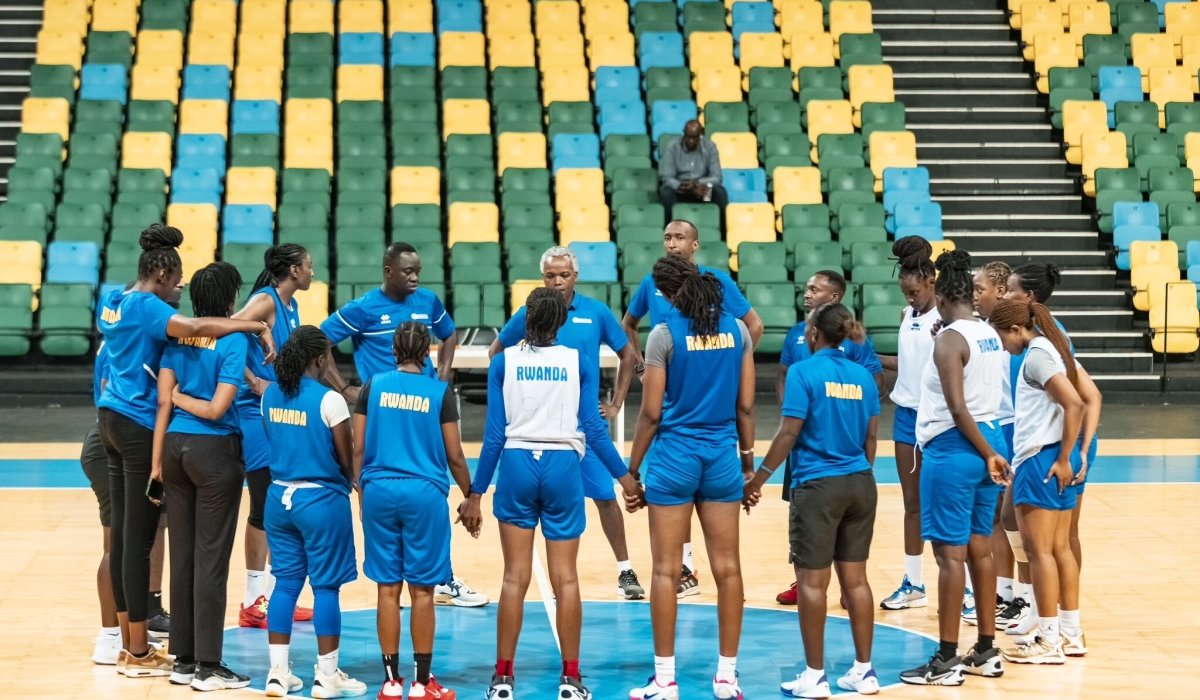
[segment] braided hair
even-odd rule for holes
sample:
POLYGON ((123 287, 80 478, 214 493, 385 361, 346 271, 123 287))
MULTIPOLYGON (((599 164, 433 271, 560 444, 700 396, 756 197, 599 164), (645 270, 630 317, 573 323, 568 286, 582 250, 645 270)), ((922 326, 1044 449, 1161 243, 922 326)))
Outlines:
POLYGON ((330 346, 329 341, 323 332, 315 326, 303 325, 295 329, 279 351, 273 365, 279 387, 286 397, 295 398, 298 394, 302 377, 309 366, 328 351, 330 346))
POLYGON ((970 253, 960 250, 950 250, 942 253, 938 258, 935 264, 936 271, 938 276, 935 284, 935 293, 947 301, 953 303, 972 303, 974 292, 970 253))
POLYGON ((934 277, 936 273, 932 259, 932 246, 927 240, 919 236, 906 236, 896 240, 892 247, 892 254, 897 258, 900 277, 913 277, 924 279, 934 277))
POLYGON ((531 291, 526 301, 525 342, 531 346, 544 346, 551 345, 555 342, 558 330, 565 324, 567 316, 567 306, 559 293, 549 288, 541 287, 531 291))
POLYGON ((652 276, 656 287, 689 322, 693 333, 704 336, 718 334, 723 301, 723 287, 712 272, 700 273, 696 265, 677 256, 665 256, 657 261, 652 270, 652 276))
POLYGON ((980 270, 994 287, 1007 289, 1008 279, 1012 272, 1010 266, 1006 263, 1002 261, 993 261, 984 265, 980 270))
POLYGON ((863 326, 845 306, 837 302, 831 302, 820 305, 811 312, 807 320, 807 328, 817 328, 829 343, 838 347, 847 338, 856 343, 861 343, 865 337, 865 331, 863 326))
POLYGON ((285 243, 269 247, 264 254, 264 269, 258 276, 253 284, 251 291, 252 295, 259 290, 268 287, 277 286, 279 282, 288 276, 293 266, 302 266, 305 258, 308 254, 306 249, 301 245, 293 243, 285 243))
POLYGON ((1050 341, 1062 358, 1066 369, 1067 376, 1072 385, 1078 388, 1078 374, 1076 364, 1071 349, 1069 340, 1059 328, 1047 307, 1035 301, 1026 302, 1008 299, 1004 299, 997 303, 989 320, 990 324, 999 331, 1007 331, 1015 326, 1039 332, 1050 341))
POLYGON ((1056 287, 1061 283, 1062 275, 1059 267, 1053 263, 1026 263, 1015 268, 1012 272, 1019 280, 1022 289, 1030 293, 1035 301, 1044 305, 1051 297, 1056 287))
POLYGON ((193 312, 196 317, 228 317, 242 285, 242 279, 238 270, 232 264, 224 262, 214 262, 195 272, 190 282, 190 287, 193 312))
POLYGON ((425 324, 413 321, 407 321, 399 325, 394 333, 393 344, 393 353, 398 365, 410 364, 423 365, 429 354, 431 339, 428 328, 425 324))
POLYGON ((173 271, 182 267, 181 259, 176 249, 183 243, 183 234, 178 228, 155 223, 140 233, 139 244, 143 251, 139 257, 138 268, 138 280, 148 280, 162 270, 173 271))

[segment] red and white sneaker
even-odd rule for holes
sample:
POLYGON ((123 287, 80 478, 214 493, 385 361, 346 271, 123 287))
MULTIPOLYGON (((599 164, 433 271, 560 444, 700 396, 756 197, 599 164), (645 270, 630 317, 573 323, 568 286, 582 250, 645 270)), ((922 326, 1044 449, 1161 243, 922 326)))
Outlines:
POLYGON ((735 679, 731 681, 718 679, 714 677, 713 682, 713 695, 716 700, 743 700, 743 693, 739 685, 735 673, 735 679))
POLYGON ((377 694, 377 700, 400 700, 403 696, 403 678, 392 681, 385 681, 381 689, 377 694))
POLYGON ((797 605, 798 601, 798 596, 797 583, 793 582, 788 589, 780 593, 776 597, 777 603, 784 605, 797 605))
POLYGON ((430 675, 429 682, 423 685, 414 681, 411 685, 409 695, 410 700, 414 698, 428 698, 432 700, 455 700, 456 696, 455 691, 443 687, 438 683, 433 675, 430 675))
POLYGON ((241 606, 239 613, 239 627, 248 628, 267 629, 267 599, 260 595, 250 607, 241 606))
POLYGON ((312 621, 314 616, 314 612, 312 608, 305 607, 297 605, 294 611, 293 619, 297 622, 305 622, 312 621))
POLYGON ((677 683, 673 681, 665 686, 659 685, 654 674, 648 680, 647 685, 632 689, 629 693, 629 700, 679 700, 680 695, 677 683))

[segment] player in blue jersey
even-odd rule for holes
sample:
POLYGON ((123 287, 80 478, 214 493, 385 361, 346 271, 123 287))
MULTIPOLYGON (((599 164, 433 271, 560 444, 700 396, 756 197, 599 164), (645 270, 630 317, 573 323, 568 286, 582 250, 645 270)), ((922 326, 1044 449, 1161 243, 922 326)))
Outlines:
POLYGON ((629 471, 636 475, 644 468, 654 563, 650 597, 656 671, 645 686, 630 690, 630 700, 677 700, 680 694, 675 679, 675 648, 677 601, 675 572, 680 570, 682 545, 688 537, 693 512, 699 515, 718 595, 719 659, 712 689, 717 700, 743 697, 735 673, 744 601, 739 550, 739 510, 745 482, 753 472, 755 378, 752 339, 743 321, 724 311, 720 280, 678 256, 667 256, 656 262, 652 272, 655 285, 679 313, 670 314, 652 330, 647 343, 642 403, 633 442, 629 471))
POLYGON ((268 491, 264 520, 276 578, 274 605, 268 607, 268 633, 270 665, 265 691, 269 697, 282 697, 303 687, 301 680, 290 673, 289 649, 295 604, 307 578, 315 596, 313 625, 317 638, 318 655, 311 696, 320 699, 361 696, 366 693, 366 685, 347 676, 338 666, 341 629, 340 586, 357 579, 353 526, 349 496, 353 476, 352 433, 349 410, 343 397, 319 383, 332 361, 330 342, 316 326, 299 326, 281 349, 275 363, 276 381, 267 388, 262 399, 262 418, 271 449, 270 469, 274 480, 268 491))
MULTIPOLYGON (((154 436, 154 463, 161 465, 169 525, 171 578, 171 600, 176 611, 169 649, 175 658, 170 683, 204 691, 246 687, 250 677, 233 672, 222 663, 224 620, 230 556, 236 532, 244 473, 239 416, 233 402, 244 383, 248 341, 243 333, 219 338, 183 338, 170 341, 162 356, 158 380, 158 408, 154 436)), ((197 271, 189 282, 194 316, 228 316, 233 312, 242 281, 237 269, 229 263, 215 262, 197 271)))
POLYGON ((124 654, 117 659, 118 670, 128 677, 162 676, 171 674, 174 664, 163 651, 152 651, 148 645, 149 556, 159 527, 160 506, 146 496, 161 488, 159 466, 153 463, 153 433, 157 408, 157 374, 164 349, 171 338, 221 338, 236 333, 255 333, 268 361, 274 358, 275 350, 268 328, 262 323, 214 317, 188 318, 167 303, 180 297, 183 265, 176 249, 184 240, 180 230, 157 223, 142 232, 139 243, 143 251, 139 259, 137 282, 128 290, 111 292, 100 301, 97 316, 109 359, 109 377, 99 403, 100 434, 108 457, 112 517, 110 567, 114 595, 122 632, 124 654))
POLYGON ((523 620, 524 599, 532 576, 535 528, 540 524, 546 544, 547 568, 557 607, 556 629, 563 662, 558 697, 562 700, 590 700, 592 694, 582 684, 579 666, 582 611, 577 572, 578 543, 587 522, 580 461, 586 451, 594 453, 623 488, 629 509, 640 507, 641 491, 611 442, 598 409, 598 378, 584 353, 556 342, 556 337, 567 318, 567 306, 557 291, 545 287, 533 290, 526 301, 525 342, 495 355, 488 371, 488 408, 484 441, 469 499, 459 510, 464 520, 474 523, 480 516, 480 500, 499 466, 492 510, 499 524, 504 561, 504 583, 498 607, 496 669, 486 696, 487 700, 512 700, 514 696, 513 662, 523 620))
POLYGON ((805 672, 781 686, 781 692, 788 697, 817 698, 830 696, 830 687, 824 668, 824 635, 831 566, 835 566, 849 614, 856 655, 855 664, 836 684, 842 689, 868 695, 879 691, 878 678, 871 664, 874 602, 866 571, 876 512, 877 491, 872 471, 875 455, 880 399, 871 373, 847 357, 841 346, 847 338, 861 341, 865 333, 847 308, 838 303, 822 304, 809 315, 805 336, 812 358, 788 371, 780 425, 760 468, 744 489, 746 512, 760 500, 762 486, 789 454, 794 456, 789 513, 790 553, 800 590, 799 614, 806 665, 805 672))
MULTIPOLYGON (((377 626, 386 678, 377 700, 400 699, 404 690, 398 659, 400 640, 400 598, 404 583, 409 583, 411 633, 415 666, 409 699, 454 700, 456 693, 439 685, 431 672, 435 629, 434 586, 450 578, 451 527, 447 503, 450 472, 466 500, 471 494, 470 476, 462 448, 458 424, 459 414, 451 385, 422 374, 430 346, 429 330, 422 322, 406 321, 398 326, 392 341, 397 370, 375 375, 364 385, 355 407, 354 452, 356 480, 360 491, 365 553, 364 573, 378 585, 377 626)), ((477 538, 481 522, 476 519, 463 524, 477 538)))
MULTIPOLYGON (((671 304, 655 286, 652 274, 647 274, 637 289, 622 320, 622 326, 637 356, 639 377, 644 369, 644 362, 640 346, 639 328, 642 318, 649 316, 651 329, 657 326, 669 315, 676 313, 671 304)), ((727 273, 713 268, 698 266, 701 272, 712 274, 720 284, 723 294, 723 307, 725 312, 743 321, 752 339, 752 345, 756 346, 763 333, 764 327, 760 318, 727 273)), ((664 256, 676 256, 692 264, 699 247, 699 232, 694 224, 681 220, 673 220, 664 228, 664 256)), ((677 594, 679 598, 699 594, 700 590, 695 572, 689 535, 683 547, 683 564, 677 587, 677 594)))
MULTIPOLYGON (((267 548, 263 517, 266 494, 271 482, 269 467, 270 451, 261 419, 261 396, 275 379, 274 367, 263 365, 257 348, 251 347, 248 352, 244 386, 239 392, 236 404, 242 428, 246 481, 250 496, 250 507, 244 539, 246 585, 239 615, 239 626, 265 629, 267 604, 271 590, 267 548)), ((264 253, 264 268, 255 281, 246 305, 233 317, 263 322, 270 326, 276 347, 281 347, 300 324, 296 292, 309 290, 313 279, 312 259, 304 247, 291 243, 269 247, 264 253)), ((295 614, 297 621, 312 620, 312 609, 298 607, 295 614)))
MULTIPOLYGON (((558 332, 557 343, 584 353, 596 375, 600 376, 600 350, 602 343, 617 353, 619 360, 612 402, 600 401, 600 410, 603 417, 610 420, 616 418, 625 399, 637 360, 636 352, 607 305, 576 292, 575 287, 578 277, 578 258, 569 248, 556 246, 546 250, 541 259, 541 270, 545 286, 559 293, 567 305, 567 321, 558 332)), ((603 530, 616 558, 618 567, 618 596, 628 600, 641 600, 644 596, 644 591, 630 563, 621 506, 617 502, 611 475, 593 454, 587 452, 581 462, 585 496, 595 502, 603 530)), ((490 358, 524 340, 526 311, 522 306, 504 326, 489 349, 490 358)))

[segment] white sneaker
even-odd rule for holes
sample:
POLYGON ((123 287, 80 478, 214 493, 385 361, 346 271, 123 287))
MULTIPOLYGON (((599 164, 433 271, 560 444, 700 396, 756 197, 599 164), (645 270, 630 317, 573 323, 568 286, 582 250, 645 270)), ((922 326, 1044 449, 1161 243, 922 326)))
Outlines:
POLYGON ((647 685, 643 687, 638 687, 630 690, 629 697, 630 700, 679 700, 679 691, 677 683, 673 681, 665 686, 659 685, 653 674, 648 680, 647 685))
POLYGON ((1071 657, 1081 657, 1087 654, 1086 640, 1083 632, 1081 629, 1079 635, 1073 636, 1065 632, 1060 632, 1063 642, 1063 650, 1066 656, 1071 657))
POLYGON ((859 674, 852 669, 838 679, 837 684, 840 689, 848 691, 856 692, 862 695, 871 695, 879 692, 880 688, 877 676, 873 668, 868 669, 865 673, 859 674))
POLYGON ((297 692, 303 688, 303 681, 292 674, 290 668, 284 669, 272 666, 268 674, 265 687, 265 695, 269 697, 283 697, 292 692, 297 692))
POLYGON ((970 625, 977 625, 977 615, 975 598, 971 589, 967 588, 965 591, 962 606, 962 615, 964 622, 970 625))
POLYGON ((1033 614, 1033 609, 1027 606, 1017 620, 1009 625, 1005 630, 1005 634, 1011 636, 1019 636, 1024 637, 1036 633, 1038 629, 1038 616, 1033 614))
POLYGON ((561 676, 560 681, 558 697, 562 700, 592 700, 592 693, 584 686, 581 681, 572 677, 565 676, 561 676))
POLYGON ((738 682, 736 674, 733 681, 722 680, 714 677, 713 682, 713 695, 716 700, 743 700, 743 694, 738 682))
POLYGON ((478 593, 471 589, 461 578, 454 576, 450 582, 435 586, 435 605, 451 605, 461 607, 477 607, 484 606, 489 603, 489 599, 486 595, 478 593))
POLYGON ((798 674, 795 679, 781 684, 780 691, 784 696, 796 698, 827 698, 831 696, 831 691, 827 676, 823 671, 817 672, 806 669, 802 674, 798 674))
POLYGON ((103 635, 93 639, 95 645, 93 653, 92 660, 95 664, 102 665, 116 665, 122 646, 122 639, 120 635, 115 636, 103 635))
POLYGON ((913 586, 906 575, 899 588, 891 595, 879 603, 884 610, 901 610, 910 608, 927 607, 928 601, 924 586, 913 586))
POLYGON ((514 700, 514 680, 512 676, 505 676, 493 675, 489 688, 485 693, 485 700, 514 700))
POLYGON ((1009 661, 1020 664, 1059 665, 1065 663, 1066 657, 1064 652, 1062 639, 1052 643, 1039 636, 1029 643, 1020 645, 1014 649, 1006 649, 1002 651, 1003 657, 1009 661))
POLYGON ((319 666, 314 666, 314 679, 312 689, 312 697, 321 700, 336 698, 353 697, 364 695, 367 691, 366 684, 351 678, 339 668, 332 674, 327 676, 321 672, 319 666))

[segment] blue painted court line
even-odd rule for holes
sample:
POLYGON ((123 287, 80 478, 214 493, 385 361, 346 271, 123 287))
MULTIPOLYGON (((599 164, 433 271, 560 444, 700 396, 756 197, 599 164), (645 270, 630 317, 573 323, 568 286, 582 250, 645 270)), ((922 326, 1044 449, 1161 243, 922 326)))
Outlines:
MULTIPOLYGON (((1200 456, 1116 456, 1098 457, 1088 476, 1089 483, 1200 483, 1200 456)), ((89 485, 77 460, 0 460, 0 488, 87 488, 89 485)), ((881 484, 899 484, 894 457, 879 457, 875 469, 876 481, 881 484)), ((782 484, 782 468, 767 483, 782 484)), ((476 459, 468 459, 470 469, 474 474, 476 459)))
MULTIPOLYGON (((648 602, 584 602, 580 663, 585 682, 597 700, 627 699, 629 689, 646 682, 654 667, 648 602)), ((438 608, 433 671, 439 682, 465 699, 482 697, 494 670, 496 604, 479 609, 438 608)), ((739 682, 747 698, 779 698, 779 685, 805 670, 803 651, 795 609, 746 609, 738 658, 739 682)), ((684 698, 711 697, 711 680, 718 657, 716 607, 708 604, 680 604, 676 650, 680 695, 684 698)), ((556 696, 561 659, 542 602, 525 604, 524 623, 514 663, 517 696, 549 699, 556 696)), ((344 672, 368 685, 368 698, 382 686, 382 671, 374 609, 344 612, 339 663, 344 672)), ((872 661, 882 685, 898 684, 900 671, 924 664, 936 647, 936 641, 907 630, 876 623, 872 661)), ((233 628, 225 632, 224 659, 233 670, 252 676, 251 689, 264 689, 268 666, 266 630, 233 628)), ((855 657, 848 619, 830 616, 827 621, 825 670, 836 693, 836 679, 850 669, 855 657)), ((317 644, 311 623, 295 623, 290 652, 293 671, 306 685, 295 697, 310 695, 317 644)), ((402 612, 401 641, 401 674, 411 682, 412 674, 408 608, 402 612)))

